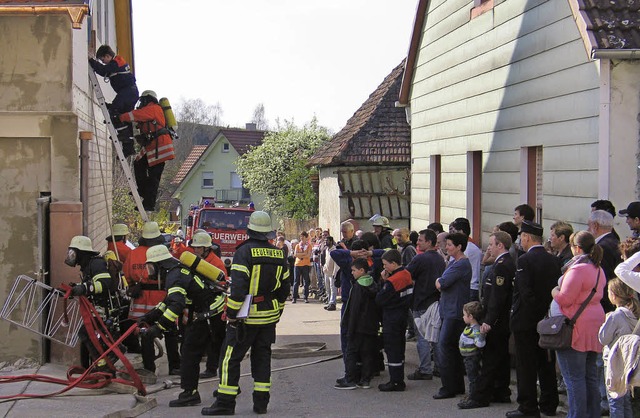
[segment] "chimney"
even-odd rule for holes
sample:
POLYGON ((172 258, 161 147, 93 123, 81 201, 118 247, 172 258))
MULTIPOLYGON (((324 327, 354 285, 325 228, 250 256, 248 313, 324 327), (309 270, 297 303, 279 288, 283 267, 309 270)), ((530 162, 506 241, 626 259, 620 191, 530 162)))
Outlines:
POLYGON ((246 130, 251 131, 255 131, 257 128, 257 124, 255 123, 246 123, 246 130))

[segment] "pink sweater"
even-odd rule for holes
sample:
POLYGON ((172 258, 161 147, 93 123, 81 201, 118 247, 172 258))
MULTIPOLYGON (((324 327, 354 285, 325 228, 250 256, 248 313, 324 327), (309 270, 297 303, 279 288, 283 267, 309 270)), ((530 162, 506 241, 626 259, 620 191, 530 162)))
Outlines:
MULTIPOLYGON (((592 299, 577 320, 572 335, 572 349, 583 352, 589 351, 602 352, 602 346, 598 339, 598 332, 605 319, 604 311, 600 303, 606 283, 606 278, 604 271, 600 268, 600 276, 596 292, 592 299)), ((559 293, 554 298, 559 305, 562 313, 571 319, 588 296, 595 285, 598 271, 593 264, 581 263, 571 267, 564 275, 559 293)))

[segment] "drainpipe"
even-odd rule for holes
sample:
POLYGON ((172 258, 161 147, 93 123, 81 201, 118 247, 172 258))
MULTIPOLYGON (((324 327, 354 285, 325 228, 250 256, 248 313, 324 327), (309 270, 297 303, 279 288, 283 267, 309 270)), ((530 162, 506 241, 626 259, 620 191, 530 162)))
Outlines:
MULTIPOLYGON (((37 205, 37 253, 36 258, 37 262, 36 269, 36 280, 45 284, 50 284, 48 268, 48 259, 49 255, 47 249, 49 248, 48 241, 49 236, 48 219, 48 212, 50 200, 50 196, 41 192, 41 197, 36 199, 37 205)), ((40 360, 43 364, 49 361, 50 343, 48 339, 44 338, 40 338, 40 360)), ((47 317, 48 311, 44 311, 42 317, 40 324, 40 332, 44 333, 46 324, 45 321, 47 317)), ((46 295, 42 294, 43 300, 46 295)))
POLYGON ((83 235, 88 235, 88 230, 89 194, 89 151, 88 149, 89 145, 87 140, 80 140, 80 200, 82 204, 82 227, 83 235))

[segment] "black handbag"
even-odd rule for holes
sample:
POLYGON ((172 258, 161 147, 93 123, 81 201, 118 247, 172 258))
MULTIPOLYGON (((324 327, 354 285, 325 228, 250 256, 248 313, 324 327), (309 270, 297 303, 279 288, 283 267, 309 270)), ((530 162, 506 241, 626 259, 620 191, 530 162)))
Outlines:
POLYGON ((563 315, 559 316, 547 317, 538 322, 537 327, 537 331, 539 335, 539 340, 538 344, 541 348, 555 350, 572 348, 572 336, 573 328, 578 318, 596 293, 596 289, 599 281, 600 270, 598 267, 598 273, 596 283, 589 295, 582 304, 571 320, 563 315))

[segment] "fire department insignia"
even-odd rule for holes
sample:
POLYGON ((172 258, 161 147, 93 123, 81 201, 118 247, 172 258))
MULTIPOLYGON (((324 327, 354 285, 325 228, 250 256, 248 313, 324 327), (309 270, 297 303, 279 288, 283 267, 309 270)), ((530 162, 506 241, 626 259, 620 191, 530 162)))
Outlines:
POLYGON ((504 284, 505 280, 505 278, 501 276, 497 276, 495 281, 497 286, 502 286, 504 284))

